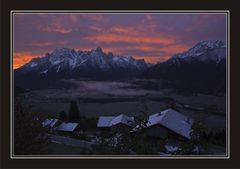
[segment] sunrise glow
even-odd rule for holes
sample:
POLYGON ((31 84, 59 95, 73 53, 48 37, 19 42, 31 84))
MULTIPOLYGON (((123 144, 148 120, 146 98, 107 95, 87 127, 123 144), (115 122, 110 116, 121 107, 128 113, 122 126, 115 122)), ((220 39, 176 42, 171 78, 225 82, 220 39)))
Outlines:
POLYGON ((98 46, 102 47, 104 52, 111 52, 118 55, 122 55, 131 56, 138 59, 143 59, 147 62, 155 63, 163 61, 175 54, 185 51, 201 40, 221 40, 225 41, 225 15, 221 14, 160 14, 110 14, 77 14, 14 14, 14 70, 28 62, 33 58, 43 56, 47 53, 51 53, 56 48, 65 47, 72 48, 76 50, 89 50, 94 49, 98 46))

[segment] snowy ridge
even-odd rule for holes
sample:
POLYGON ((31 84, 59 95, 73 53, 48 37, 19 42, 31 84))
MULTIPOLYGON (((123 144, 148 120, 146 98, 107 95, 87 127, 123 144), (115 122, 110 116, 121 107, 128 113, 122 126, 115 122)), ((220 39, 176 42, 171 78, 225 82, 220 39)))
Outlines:
POLYGON ((26 71, 36 70, 40 73, 49 74, 47 73, 52 72, 59 73, 61 67, 61 72, 71 71, 86 70, 91 70, 96 69, 100 70, 104 72, 109 71, 121 69, 124 70, 124 69, 128 70, 128 69, 136 71, 144 71, 148 66, 143 59, 137 60, 130 56, 122 56, 114 55, 111 53, 104 53, 101 47, 96 47, 98 48, 88 51, 75 51, 74 49, 64 48, 59 48, 55 49, 52 53, 48 53, 44 56, 39 58, 35 58, 26 64, 19 69, 23 69, 26 71))
POLYGON ((185 52, 173 55, 172 60, 173 58, 173 60, 178 58, 186 60, 193 58, 199 60, 197 61, 206 62, 213 61, 217 63, 221 62, 220 61, 226 57, 226 44, 223 42, 219 40, 215 41, 201 41, 198 43, 193 47, 187 51, 185 52))

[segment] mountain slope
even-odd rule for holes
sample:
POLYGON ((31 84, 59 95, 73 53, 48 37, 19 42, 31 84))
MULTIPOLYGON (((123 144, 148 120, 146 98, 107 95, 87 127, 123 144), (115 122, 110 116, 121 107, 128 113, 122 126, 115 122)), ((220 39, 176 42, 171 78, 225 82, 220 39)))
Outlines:
POLYGON ((159 63, 152 67, 148 69, 143 73, 142 77, 147 78, 152 78, 161 79, 165 80, 165 84, 168 84, 167 87, 171 87, 179 91, 192 93, 193 92, 198 92, 210 94, 221 94, 225 93, 226 73, 226 45, 221 41, 201 41, 192 48, 185 52, 180 54, 175 55, 165 62, 159 63))

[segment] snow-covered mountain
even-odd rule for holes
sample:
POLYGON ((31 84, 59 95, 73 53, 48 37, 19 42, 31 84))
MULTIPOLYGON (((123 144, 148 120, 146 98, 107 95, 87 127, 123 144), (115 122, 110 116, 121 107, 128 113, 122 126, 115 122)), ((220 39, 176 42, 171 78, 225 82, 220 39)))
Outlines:
POLYGON ((143 59, 141 60, 137 60, 130 56, 118 56, 111 53, 105 54, 100 47, 90 51, 75 51, 74 49, 64 48, 55 49, 52 53, 47 53, 44 57, 35 58, 15 71, 15 74, 18 76, 28 74, 43 75, 53 77, 71 78, 74 77, 95 77, 95 78, 99 76, 99 78, 119 76, 134 76, 141 73, 146 70, 148 66, 143 59))
POLYGON ((197 64, 206 65, 211 65, 212 67, 216 67, 220 64, 225 64, 226 60, 226 44, 223 42, 218 40, 216 41, 201 41, 194 46, 190 49, 185 52, 177 54, 174 55, 167 60, 163 62, 157 64, 153 66, 146 70, 145 74, 149 72, 149 76, 154 75, 152 71, 154 71, 161 74, 168 70, 172 71, 175 69, 179 69, 183 68, 187 66, 193 67, 197 64))
POLYGON ((221 41, 201 41, 187 51, 182 53, 173 55, 171 58, 166 61, 157 64, 153 66, 148 69, 143 73, 142 77, 147 78, 155 78, 165 80, 168 82, 167 85, 179 90, 205 92, 212 93, 216 93, 219 91, 225 91, 226 75, 226 44, 221 41))
POLYGON ((226 87, 226 44, 221 41, 201 41, 187 51, 179 54, 176 54, 166 61, 154 65, 146 64, 144 60, 138 60, 131 57, 121 56, 117 56, 111 53, 104 53, 100 47, 90 51, 76 51, 72 49, 64 48, 57 49, 50 53, 49 53, 42 57, 33 59, 28 63, 19 68, 14 71, 15 84, 23 88, 34 88, 34 86, 45 88, 48 87, 54 88, 58 85, 63 88, 63 83, 59 83, 59 79, 74 78, 88 78, 98 80, 121 80, 134 77, 143 78, 148 78, 161 79, 163 87, 173 88, 179 91, 196 92, 212 94, 224 94, 226 87))
POLYGON ((226 55, 226 44, 223 42, 218 40, 216 41, 201 41, 198 43, 193 47, 187 51, 179 54, 175 54, 172 58, 172 59, 181 58, 179 59, 190 60, 195 59, 195 60, 203 62, 214 62, 218 63, 223 59, 225 59, 226 55))

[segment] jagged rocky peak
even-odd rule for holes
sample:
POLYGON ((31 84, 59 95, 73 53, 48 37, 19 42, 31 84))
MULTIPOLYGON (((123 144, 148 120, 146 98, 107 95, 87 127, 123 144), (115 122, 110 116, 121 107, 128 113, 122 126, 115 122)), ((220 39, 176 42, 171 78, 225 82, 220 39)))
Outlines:
POLYGON ((52 53, 49 53, 42 57, 38 59, 34 59, 26 64, 20 68, 24 72, 29 72, 32 70, 40 72, 47 72, 44 74, 53 74, 63 72, 67 72, 70 76, 72 73, 76 74, 76 72, 84 72, 87 74, 92 72, 96 71, 111 72, 115 71, 116 72, 123 72, 127 70, 132 71, 132 74, 141 72, 145 70, 148 66, 143 60, 139 60, 132 57, 115 55, 111 53, 105 54, 100 46, 96 48, 88 51, 75 51, 74 49, 66 48, 59 48, 55 49, 52 53))
POLYGON ((102 48, 98 46, 95 50, 95 51, 99 52, 103 52, 102 48))
POLYGON ((198 45, 203 46, 210 48, 213 48, 226 47, 226 46, 225 42, 224 42, 220 40, 213 41, 203 40, 205 41, 201 41, 195 46, 200 46, 198 45))
POLYGON ((72 53, 76 53, 74 49, 66 48, 57 48, 50 54, 53 55, 58 55, 58 56, 71 54, 72 53))
POLYGON ((74 49, 66 48, 59 48, 55 49, 52 53, 49 54, 50 60, 50 61, 65 59, 73 59, 75 55, 76 57, 77 53, 74 49))
POLYGON ((89 51, 90 55, 96 57, 101 57, 105 55, 106 55, 102 49, 101 47, 97 47, 96 49, 91 49, 93 50, 89 51))

